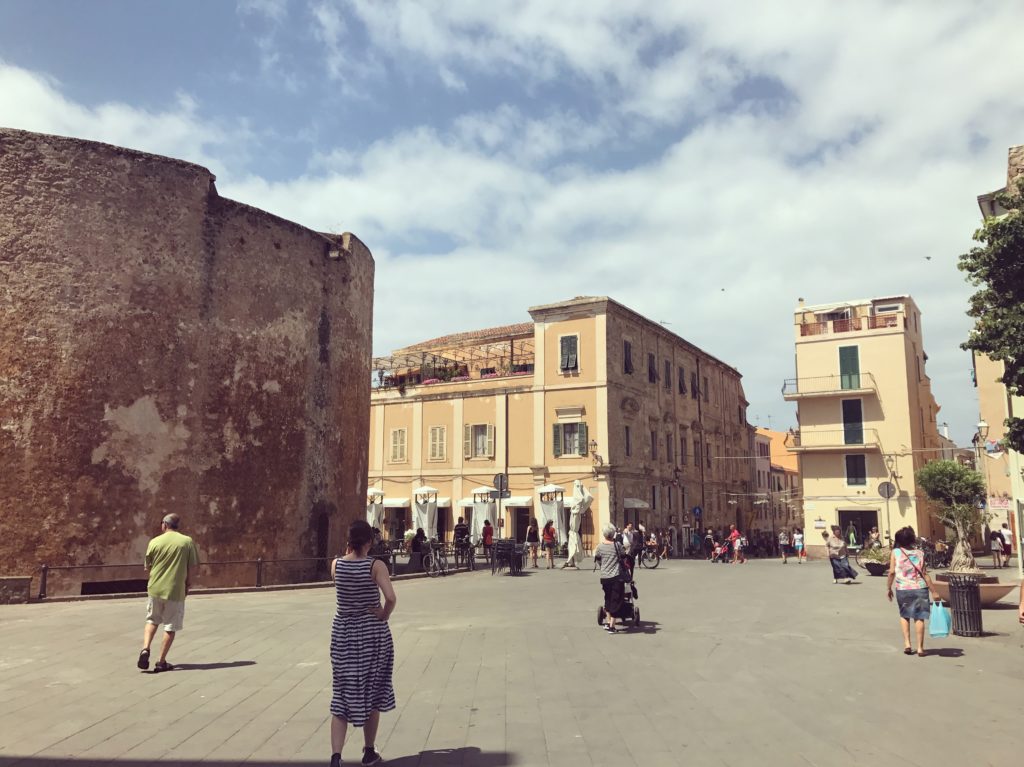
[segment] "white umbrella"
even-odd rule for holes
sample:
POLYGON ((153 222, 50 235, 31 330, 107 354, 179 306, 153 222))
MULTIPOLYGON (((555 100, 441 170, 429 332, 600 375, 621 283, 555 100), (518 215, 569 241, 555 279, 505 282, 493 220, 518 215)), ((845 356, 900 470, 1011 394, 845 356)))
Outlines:
POLYGON ((581 480, 576 480, 574 484, 572 501, 569 518, 568 547, 568 554, 567 567, 576 567, 581 563, 583 556, 579 531, 583 514, 588 510, 593 501, 593 497, 586 489, 581 480))

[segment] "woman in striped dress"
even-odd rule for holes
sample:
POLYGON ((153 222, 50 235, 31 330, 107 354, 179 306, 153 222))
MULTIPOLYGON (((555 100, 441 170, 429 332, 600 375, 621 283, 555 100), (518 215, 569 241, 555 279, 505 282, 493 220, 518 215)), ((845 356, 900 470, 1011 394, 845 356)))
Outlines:
POLYGON ((331 715, 332 767, 340 765, 348 724, 364 728, 365 745, 361 764, 376 765, 382 759, 374 748, 380 712, 393 710, 396 704, 392 681, 394 651, 391 633, 387 622, 396 605, 396 597, 385 562, 367 557, 372 543, 372 529, 366 521, 358 520, 349 527, 347 554, 332 561, 332 575, 336 586, 337 610, 332 626, 330 651, 333 674, 333 693, 330 706, 331 715), (381 593, 385 602, 381 606, 381 593))

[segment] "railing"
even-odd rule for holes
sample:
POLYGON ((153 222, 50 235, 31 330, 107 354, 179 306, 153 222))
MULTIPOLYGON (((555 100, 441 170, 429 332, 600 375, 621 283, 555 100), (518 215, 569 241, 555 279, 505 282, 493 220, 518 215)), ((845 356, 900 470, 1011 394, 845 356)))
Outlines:
POLYGON ((868 329, 891 328, 899 327, 899 316, 895 314, 882 314, 868 317, 868 329))
POLYGON ((858 426, 851 426, 843 429, 833 430, 803 430, 789 434, 786 441, 790 447, 796 449, 835 449, 866 448, 877 448, 879 444, 877 429, 858 426))
POLYGON ((800 332, 801 336, 811 336, 827 334, 828 330, 828 322, 809 322, 800 324, 800 332))
POLYGON ((861 329, 862 325, 860 316, 855 318, 841 319, 832 320, 833 332, 838 333, 849 332, 861 329))
POLYGON ((870 372, 786 379, 782 389, 783 397, 807 396, 861 390, 868 390, 877 391, 875 380, 870 372))
MULTIPOLYGON (((825 335, 831 333, 845 333, 863 330, 865 326, 869 330, 899 327, 902 315, 896 314, 881 314, 864 317, 857 317, 824 321, 804 322, 799 325, 801 337, 825 335)), ((905 327, 905 317, 903 323, 905 327)))

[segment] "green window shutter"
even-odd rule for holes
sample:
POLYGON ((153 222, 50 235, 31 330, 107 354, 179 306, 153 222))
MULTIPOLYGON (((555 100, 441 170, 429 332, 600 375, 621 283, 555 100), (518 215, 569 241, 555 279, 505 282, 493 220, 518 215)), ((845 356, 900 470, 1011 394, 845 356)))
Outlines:
POLYGON ((492 424, 488 424, 486 431, 486 452, 488 457, 493 458, 495 454, 495 428, 492 424))
POLYGON ((859 348, 856 346, 839 347, 839 360, 841 384, 841 389, 855 389, 860 388, 859 348))
POLYGON ((562 428, 561 424, 553 424, 553 455, 557 458, 562 456, 562 428))
POLYGON ((575 370, 578 366, 578 351, 577 344, 578 340, 576 336, 563 336, 560 340, 560 370, 575 370))
POLYGON ((464 424, 464 458, 468 459, 472 458, 472 425, 468 424, 464 424))
POLYGON ((578 454, 581 456, 586 456, 589 451, 588 429, 586 423, 581 422, 579 425, 579 431, 578 454))

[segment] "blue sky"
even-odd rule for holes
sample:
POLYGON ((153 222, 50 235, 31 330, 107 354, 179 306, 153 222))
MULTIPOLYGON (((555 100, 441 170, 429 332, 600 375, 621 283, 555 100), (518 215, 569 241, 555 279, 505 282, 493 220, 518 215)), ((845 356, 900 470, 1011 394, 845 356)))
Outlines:
POLYGON ((968 355, 957 348, 971 326, 963 311, 969 291, 955 265, 979 219, 975 195, 1003 185, 1007 146, 1024 142, 1024 58, 1015 54, 1006 32, 1024 24, 1024 6, 992 0, 942 5, 923 2, 822 3, 727 0, 705 5, 594 0, 541 1, 229 0, 138 3, 8 0, 0 5, 0 124, 106 141, 201 162, 216 173, 221 193, 320 229, 353 231, 371 246, 377 261, 376 352, 461 329, 526 320, 526 307, 583 294, 610 294, 741 369, 753 420, 789 426, 793 412, 778 395, 782 380, 792 375, 792 310, 801 295, 810 303, 911 292, 921 306, 932 382, 953 438, 966 442, 977 416, 968 355))

